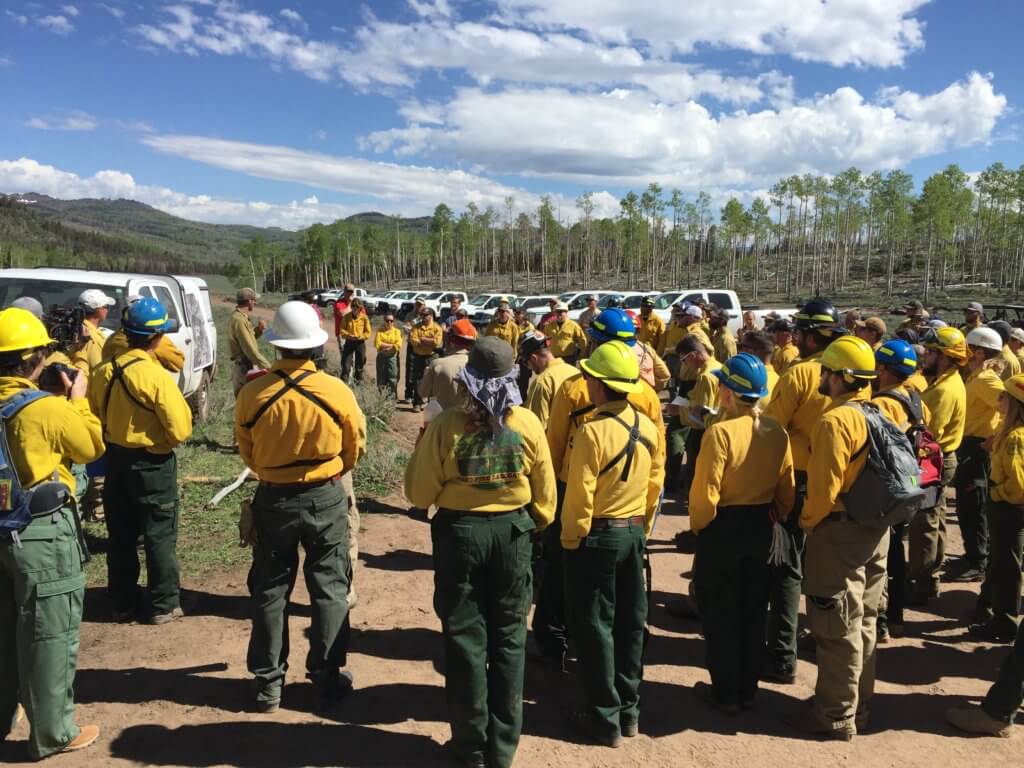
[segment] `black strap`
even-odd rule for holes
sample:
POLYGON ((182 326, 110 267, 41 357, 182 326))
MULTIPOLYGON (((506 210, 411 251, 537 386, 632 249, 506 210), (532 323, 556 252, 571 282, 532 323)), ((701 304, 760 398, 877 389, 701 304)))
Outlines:
POLYGON ((874 397, 890 399, 900 403, 913 426, 917 426, 923 422, 923 418, 920 395, 916 391, 912 391, 908 397, 894 391, 890 390, 888 391, 880 392, 874 397))
POLYGON ((573 411, 570 414, 570 418, 575 426, 579 426, 578 418, 596 409, 596 405, 589 404, 573 411))
POLYGON ((639 433, 639 413, 631 407, 634 415, 634 423, 632 427, 615 414, 607 412, 601 414, 596 418, 608 417, 620 424, 629 432, 629 437, 625 445, 609 462, 606 466, 599 471, 599 476, 610 470, 625 457, 625 463, 619 479, 624 482, 628 479, 631 469, 637 442, 643 443, 649 454, 653 454, 652 444, 639 433))
MULTIPOLYGON (((868 433, 865 443, 855 452, 851 455, 850 464, 857 460, 869 447, 871 442, 870 430, 870 426, 867 422, 867 417, 864 409, 865 403, 861 402, 847 402, 846 405, 860 411, 864 416, 868 433)), ((877 409, 877 405, 873 407, 877 409)))
POLYGON ((109 404, 113 389, 114 383, 120 383, 125 393, 129 399, 139 407, 151 413, 155 413, 154 409, 147 406, 140 401, 131 391, 124 378, 125 371, 133 365, 142 362, 143 358, 135 358, 129 361, 123 366, 119 365, 116 358, 111 361, 113 373, 104 393, 104 405, 103 409, 104 419, 104 424, 109 423, 109 404))
MULTIPOLYGON (((271 407, 289 391, 294 391, 307 399, 318 407, 333 420, 336 425, 341 426, 340 417, 333 411, 328 406, 321 398, 299 385, 304 380, 317 371, 305 371, 293 379, 288 373, 280 370, 272 371, 283 381, 283 386, 259 407, 251 419, 241 426, 251 429, 267 411, 271 407)), ((293 463, 285 466, 298 466, 300 463, 293 463)), ((318 459, 315 463, 321 463, 318 459)))

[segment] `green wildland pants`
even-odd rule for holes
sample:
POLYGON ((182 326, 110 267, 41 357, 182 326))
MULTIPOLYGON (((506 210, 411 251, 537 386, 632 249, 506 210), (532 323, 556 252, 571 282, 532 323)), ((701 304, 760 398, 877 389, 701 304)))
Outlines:
POLYGON ((770 566, 771 588, 769 602, 770 606, 766 638, 766 655, 765 666, 772 671, 790 674, 796 673, 799 612, 803 575, 803 559, 806 537, 799 523, 806 494, 807 482, 806 472, 797 470, 795 474, 796 496, 793 510, 782 524, 783 533, 789 540, 788 556, 784 563, 770 566))
POLYGON ((1024 507, 1003 502, 990 501, 987 510, 988 519, 991 530, 991 554, 975 612, 977 622, 993 621, 1001 631, 1012 633, 1017 626, 1020 618, 1022 578, 1022 554, 1024 550, 1024 507))
POLYGON ((639 688, 642 677, 643 640, 647 609, 643 562, 645 540, 643 524, 623 527, 606 527, 594 530, 582 540, 578 549, 565 552, 567 611, 581 666, 587 710, 611 736, 620 735, 620 729, 637 724, 639 717, 639 688))
POLYGON ((0 741, 8 735, 19 700, 23 704, 31 727, 28 746, 31 758, 38 759, 59 751, 80 734, 74 720, 73 684, 76 668, 85 584, 82 555, 72 510, 65 509, 53 514, 35 518, 20 535, 21 547, 8 538, 0 539, 0 741))
POLYGON ((142 449, 127 449, 108 443, 107 450, 107 473, 103 493, 106 525, 109 537, 109 547, 107 556, 108 588, 115 610, 123 612, 134 611, 139 607, 138 579, 141 573, 136 544, 140 535, 143 539, 148 580, 149 602, 148 610, 155 614, 167 614, 180 606, 180 584, 177 545, 179 504, 176 455, 172 452, 160 455, 152 454, 142 449))
MULTIPOLYGON (((908 577, 911 584, 911 594, 916 601, 938 596, 939 590, 941 568, 945 557, 946 535, 946 508, 945 495, 943 491, 939 505, 933 508, 919 510, 910 523, 908 570, 908 577)), ((942 480, 943 490, 952 483, 955 477, 957 468, 957 457, 955 453, 944 454, 942 480)))
POLYGON ((678 415, 673 415, 666 424, 667 452, 665 489, 666 493, 674 493, 680 489, 683 471, 683 461, 686 451, 686 445, 690 430, 690 427, 684 424, 678 415))
POLYGON ((557 499, 555 520, 541 534, 540 557, 533 577, 539 581, 535 609, 532 622, 533 637, 542 653, 556 664, 564 667, 565 657, 568 647, 568 636, 565 613, 565 594, 564 551, 561 544, 561 507, 565 492, 565 484, 556 481, 557 499))
POLYGON ((1013 723, 1024 699, 1024 624, 1018 628, 1015 642, 1012 651, 1003 663, 997 680, 990 689, 982 705, 983 709, 992 717, 1007 723, 1013 723))
POLYGON ((714 700, 719 704, 732 705, 751 702, 756 694, 761 673, 768 604, 771 588, 768 560, 772 537, 772 523, 769 517, 769 505, 718 508, 715 519, 697 535, 697 555, 694 568, 695 587, 703 624, 706 649, 706 663, 711 677, 714 700))
POLYGON ((484 758, 493 768, 507 768, 512 764, 522 728, 522 691, 525 671, 526 621, 532 595, 531 551, 534 522, 525 509, 502 513, 469 513, 441 509, 431 522, 435 579, 434 608, 442 624, 445 654, 446 692, 452 735, 451 748, 462 759, 484 758))
POLYGON ((954 481, 956 492, 956 510, 964 544, 965 556, 971 566, 984 571, 988 563, 989 551, 989 526, 986 510, 991 463, 989 454, 983 447, 983 438, 965 437, 957 453, 957 469, 954 481))
POLYGON ((386 355, 378 353, 376 359, 376 382, 379 389, 386 390, 397 400, 398 390, 398 385, 400 376, 399 365, 399 357, 397 353, 386 355))
POLYGON ((341 479, 335 479, 319 484, 271 487, 261 484, 253 500, 253 512, 258 540, 253 549, 253 562, 247 580, 252 599, 253 623, 247 658, 248 668, 257 680, 257 701, 279 701, 288 667, 289 641, 287 606, 297 577, 299 545, 304 551, 303 574, 310 597, 312 618, 306 669, 315 686, 326 691, 339 684, 339 670, 346 664, 349 635, 347 592, 350 580, 348 506, 341 479))
POLYGON ((814 712, 820 726, 854 734, 866 724, 874 691, 876 660, 876 623, 885 583, 890 530, 870 528, 833 514, 808 534, 804 581, 809 623, 815 640, 818 671, 814 700, 814 712))

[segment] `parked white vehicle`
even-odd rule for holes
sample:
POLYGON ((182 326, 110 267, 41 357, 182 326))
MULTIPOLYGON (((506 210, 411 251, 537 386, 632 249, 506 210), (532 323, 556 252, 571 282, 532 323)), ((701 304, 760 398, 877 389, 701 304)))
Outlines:
MULTIPOLYGON (((339 299, 343 293, 343 287, 339 287, 324 291, 319 294, 319 300, 326 303, 329 302, 333 303, 339 299)), ((369 297, 366 290, 362 288, 355 288, 353 294, 354 298, 358 298, 365 300, 369 297)))
MULTIPOLYGON (((557 295, 558 301, 567 304, 570 311, 577 310, 581 311, 586 308, 586 297, 592 294, 598 294, 599 296, 604 294, 615 293, 614 291, 570 291, 557 295)), ((530 322, 539 328, 541 319, 550 311, 547 305, 528 311, 527 316, 530 322)))
POLYGON ((382 314, 390 312, 397 313, 403 302, 408 300, 412 300, 419 292, 415 291, 397 291, 392 293, 389 297, 378 302, 377 311, 382 314))
POLYGON ((465 304, 468 298, 466 293, 461 291, 446 291, 439 294, 440 295, 431 294, 431 298, 427 298, 425 301, 426 306, 430 308, 434 311, 437 318, 441 317, 442 310, 449 308, 451 301, 457 297, 465 304))
POLYGON ((515 295, 507 293, 483 293, 473 297, 463 304, 469 318, 474 318, 478 313, 490 310, 491 316, 497 308, 502 298, 507 298, 512 305, 518 299, 515 295))
POLYGON ((598 298, 598 310, 601 311, 608 307, 609 302, 614 299, 622 300, 633 292, 627 292, 604 290, 585 292, 574 299, 570 306, 570 310, 567 318, 578 321, 583 312, 587 310, 588 299, 591 294, 598 298))
POLYGON ((103 324, 106 331, 113 332, 120 328, 122 315, 130 295, 157 298, 166 308, 169 316, 177 325, 177 329, 167 335, 185 355, 182 371, 175 375, 179 388, 188 400, 197 421, 203 421, 209 416, 209 388, 217 368, 217 334, 207 283, 199 277, 105 272, 62 268, 0 269, 0 306, 5 307, 19 297, 30 296, 40 301, 47 313, 55 307, 76 307, 79 294, 89 288, 98 288, 116 301, 103 324))
POLYGON ((751 311, 755 319, 755 323, 758 328, 764 328, 765 318, 768 314, 773 313, 781 318, 789 319, 791 320, 798 310, 794 308, 781 309, 777 308, 760 308, 754 309, 744 308, 744 311, 751 311))
POLYGON ((661 319, 667 323, 671 321, 671 310, 674 305, 687 302, 694 303, 704 301, 727 311, 729 317, 728 326, 733 332, 737 332, 742 326, 742 311, 740 302, 735 291, 714 289, 708 290, 701 289, 687 290, 680 289, 663 293, 657 298, 654 311, 661 319))

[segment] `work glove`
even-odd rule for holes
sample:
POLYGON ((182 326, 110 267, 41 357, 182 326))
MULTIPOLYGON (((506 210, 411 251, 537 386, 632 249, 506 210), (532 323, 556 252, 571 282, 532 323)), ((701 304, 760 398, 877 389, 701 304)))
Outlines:
POLYGON ((239 547, 254 546, 258 541, 251 500, 245 500, 240 503, 240 514, 238 526, 239 530, 239 547))

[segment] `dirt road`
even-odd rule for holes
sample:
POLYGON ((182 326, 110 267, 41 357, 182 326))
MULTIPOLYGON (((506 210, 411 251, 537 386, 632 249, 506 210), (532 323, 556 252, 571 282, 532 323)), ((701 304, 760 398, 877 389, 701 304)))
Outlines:
MULTIPOLYGON (((309 622, 308 596, 301 583, 295 588, 291 613, 292 667, 281 711, 271 716, 246 713, 250 688, 245 661, 249 624, 244 570, 186 585, 186 619, 162 627, 110 624, 108 603, 102 589, 88 590, 76 690, 79 722, 101 724, 100 744, 82 753, 53 758, 63 768, 132 764, 190 766, 447 766, 441 746, 447 739, 439 624, 433 612, 429 526, 406 517, 404 498, 392 497, 365 503, 360 558, 356 573, 360 602, 352 615, 353 637, 349 664, 358 690, 329 717, 312 715, 313 690, 304 677, 305 630, 309 622)), ((908 614, 910 636, 881 647, 871 732, 846 745, 805 740, 787 721, 802 715, 802 702, 813 693, 814 662, 802 660, 796 686, 764 686, 754 710, 731 719, 709 710, 693 692, 694 683, 707 680, 699 623, 673 619, 664 609, 665 600, 685 590, 691 556, 678 552, 668 541, 688 523, 670 502, 654 536, 654 601, 642 696, 641 735, 618 750, 576 745, 565 723, 565 713, 578 704, 578 680, 529 664, 525 692, 525 729, 516 764, 522 768, 546 766, 774 766, 820 768, 833 765, 953 767, 977 764, 1023 765, 1016 741, 960 738, 943 721, 944 708, 984 694, 1008 649, 965 641, 962 618, 969 614, 976 591, 972 585, 948 585, 933 611, 908 614)), ((1 762, 24 760, 24 724, 0 748, 1 762)), ((403 410, 396 420, 396 429, 412 439, 421 418, 403 410)), ((953 525, 953 552, 961 551, 953 525)))

